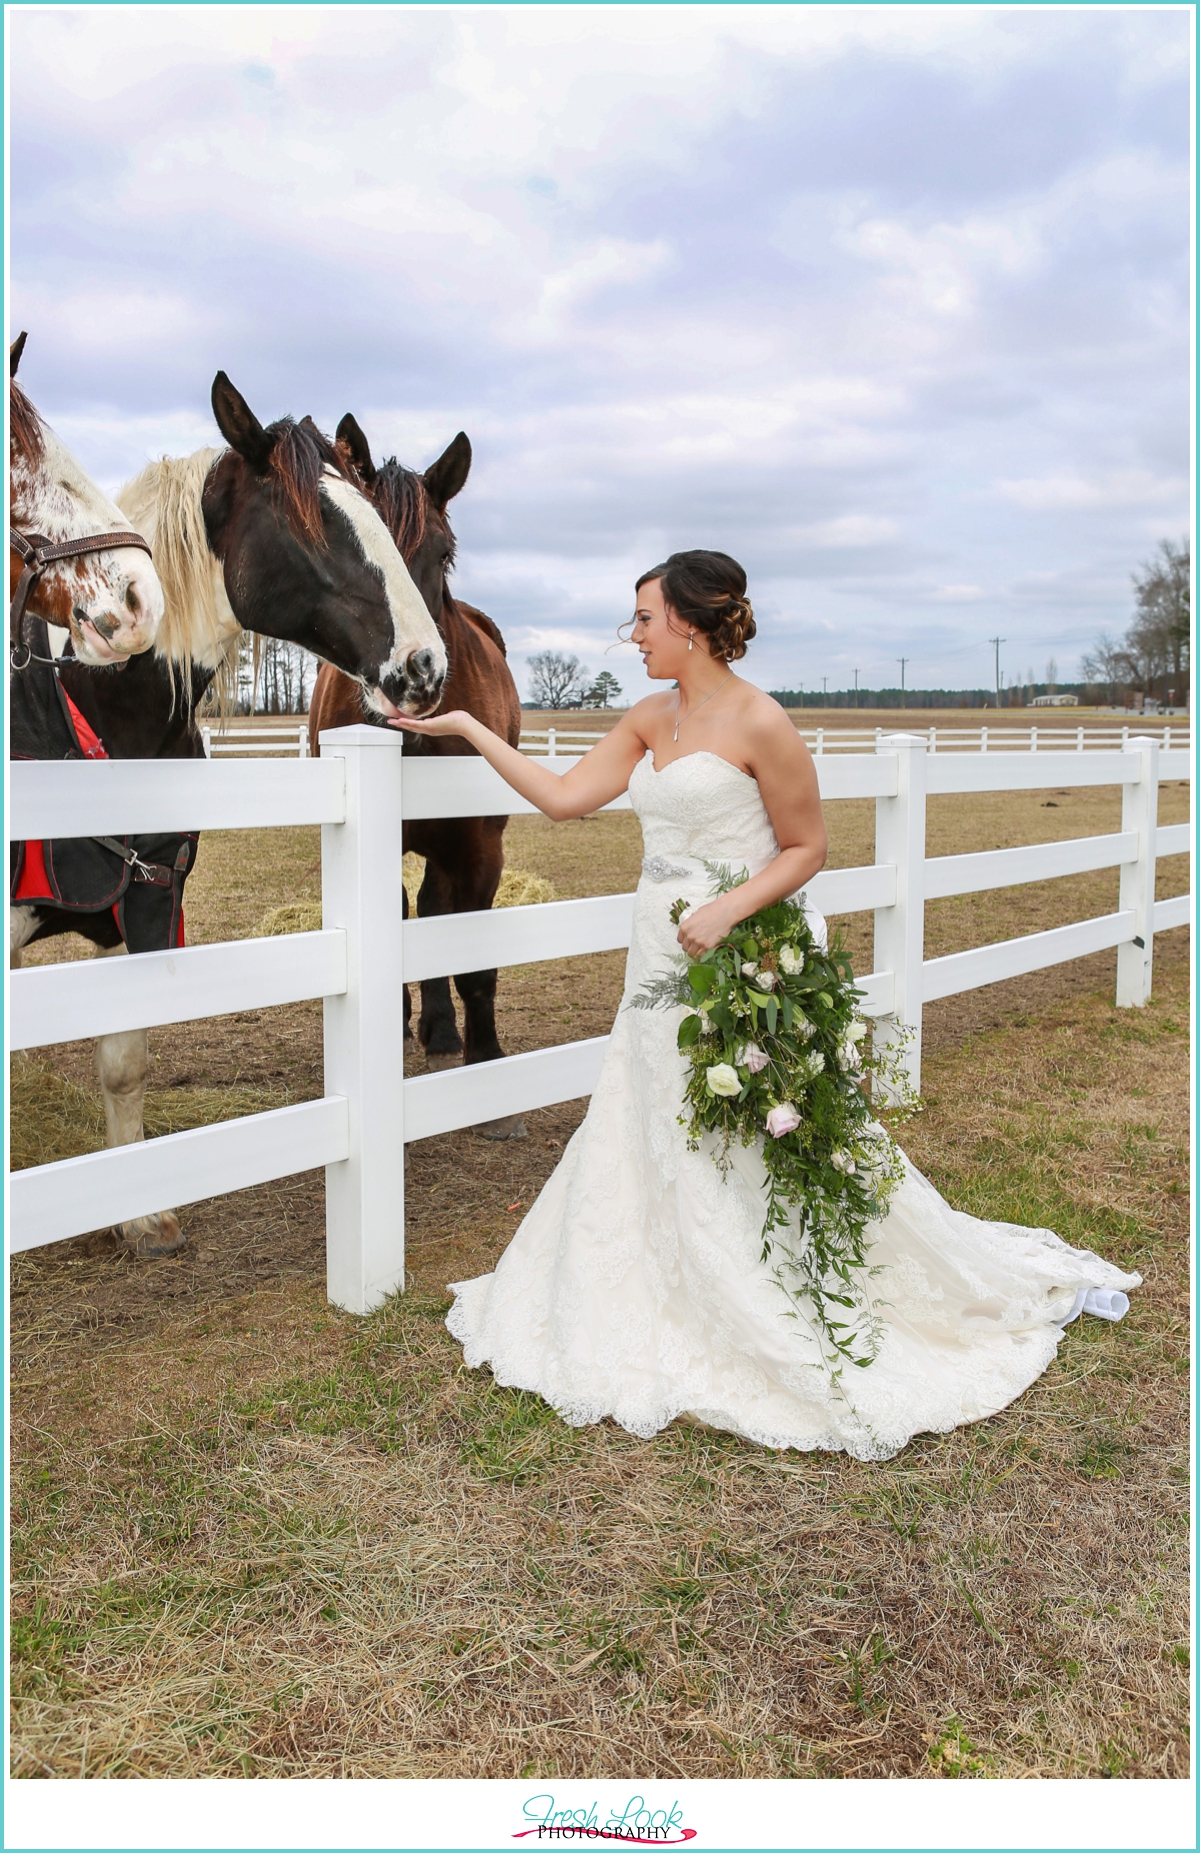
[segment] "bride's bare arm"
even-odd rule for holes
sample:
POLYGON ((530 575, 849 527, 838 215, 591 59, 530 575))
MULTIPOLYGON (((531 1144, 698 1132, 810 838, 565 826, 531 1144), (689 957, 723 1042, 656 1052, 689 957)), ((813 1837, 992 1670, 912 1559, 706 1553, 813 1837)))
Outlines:
POLYGON ((630 710, 609 734, 563 775, 555 773, 510 746, 470 714, 457 710, 422 722, 402 717, 388 724, 405 731, 436 736, 459 736, 467 739, 516 791, 556 822, 588 815, 626 791, 630 776, 647 748, 630 710))
POLYGON ((746 762, 757 783, 780 847, 779 855, 747 882, 691 913, 680 925, 679 943, 690 956, 697 957, 728 935, 739 922, 760 909, 798 890, 823 867, 829 853, 815 767, 808 749, 782 708, 758 710, 746 762))

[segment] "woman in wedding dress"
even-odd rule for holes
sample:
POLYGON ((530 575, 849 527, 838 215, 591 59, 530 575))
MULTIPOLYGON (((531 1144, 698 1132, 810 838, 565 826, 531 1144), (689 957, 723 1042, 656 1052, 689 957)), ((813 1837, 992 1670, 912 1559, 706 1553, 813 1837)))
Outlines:
MULTIPOLYGON (((456 1300, 447 1321, 471 1368, 489 1364, 498 1383, 538 1393, 574 1426, 609 1418, 646 1439, 682 1416, 775 1448, 843 1450, 861 1459, 889 1459, 920 1431, 943 1432, 999 1411, 1040 1376, 1055 1355, 1064 1325, 1084 1310, 1119 1320, 1139 1279, 1046 1231, 975 1219, 956 1210, 910 1165, 883 1220, 870 1226, 868 1297, 883 1329, 875 1360, 849 1383, 834 1381, 813 1328, 762 1257, 764 1168, 757 1148, 730 1147, 731 1169, 721 1173, 707 1139, 691 1152, 680 1119, 687 1062, 675 1043, 681 1009, 628 1009, 631 999, 683 951, 698 957, 754 911, 801 890, 826 861, 826 840, 814 764, 784 709, 733 672, 756 628, 741 567, 721 552, 676 554, 639 580, 633 635, 650 676, 679 686, 641 701, 563 777, 526 758, 463 712, 392 724, 417 732, 461 734, 525 797, 555 821, 588 815, 627 789, 643 828, 645 857, 635 898, 624 994, 587 1115, 493 1273, 452 1287, 456 1300), (714 900, 705 861, 747 868, 750 880, 714 900), (678 897, 690 905, 677 929, 668 912, 678 897)), ((800 896, 818 938, 825 923, 800 896)))

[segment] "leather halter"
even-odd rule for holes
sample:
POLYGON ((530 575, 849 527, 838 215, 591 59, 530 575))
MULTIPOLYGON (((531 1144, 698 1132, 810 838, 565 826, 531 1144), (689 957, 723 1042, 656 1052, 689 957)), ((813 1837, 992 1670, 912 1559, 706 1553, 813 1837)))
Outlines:
POLYGON ((144 538, 131 531, 116 531, 54 542, 39 534, 23 535, 12 529, 10 533, 10 547, 25 563, 10 605, 10 667, 17 671, 25 669, 33 659, 31 650, 23 640, 23 626, 28 603, 37 582, 48 567, 60 561, 119 547, 135 547, 151 555, 151 548, 144 538), (22 649, 26 652, 23 661, 17 661, 22 649))

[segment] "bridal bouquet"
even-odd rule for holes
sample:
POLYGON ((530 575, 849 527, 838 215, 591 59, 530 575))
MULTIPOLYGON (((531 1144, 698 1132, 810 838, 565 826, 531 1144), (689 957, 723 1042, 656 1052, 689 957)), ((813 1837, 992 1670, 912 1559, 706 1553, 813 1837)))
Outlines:
MULTIPOLYGON (((804 1298, 822 1337, 837 1356, 836 1378, 844 1361, 867 1367, 877 1352, 878 1328, 862 1286, 870 1223, 884 1216, 904 1168, 903 1156, 870 1105, 865 1083, 875 1076, 893 1098, 888 1119, 904 1118, 918 1103, 899 1064, 897 1048, 875 1049, 857 1011, 858 993, 840 935, 822 952, 800 905, 785 899, 746 918, 726 939, 694 961, 681 954, 676 969, 650 980, 632 1002, 636 1008, 686 1006, 677 1037, 690 1062, 682 1121, 692 1150, 708 1132, 721 1140, 715 1161, 726 1170, 731 1140, 748 1146, 761 1138, 767 1193, 763 1260, 775 1255, 776 1279, 797 1299, 804 1298)), ((705 864, 719 896, 748 878, 721 864, 705 864)), ((677 924, 688 904, 677 900, 670 917, 677 924)))

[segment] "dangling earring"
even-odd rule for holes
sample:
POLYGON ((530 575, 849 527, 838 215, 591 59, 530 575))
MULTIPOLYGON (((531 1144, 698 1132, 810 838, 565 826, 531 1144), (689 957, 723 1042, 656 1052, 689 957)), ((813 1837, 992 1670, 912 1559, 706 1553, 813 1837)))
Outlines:
POLYGON ((694 641, 694 629, 689 631, 689 643, 688 648, 689 652, 692 650, 694 641))

